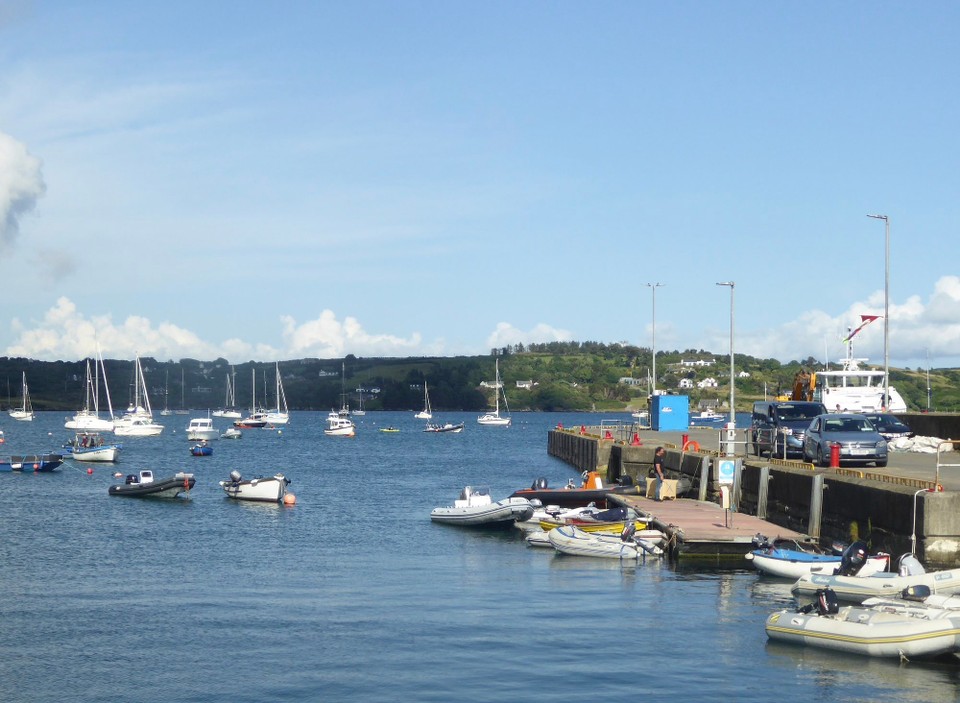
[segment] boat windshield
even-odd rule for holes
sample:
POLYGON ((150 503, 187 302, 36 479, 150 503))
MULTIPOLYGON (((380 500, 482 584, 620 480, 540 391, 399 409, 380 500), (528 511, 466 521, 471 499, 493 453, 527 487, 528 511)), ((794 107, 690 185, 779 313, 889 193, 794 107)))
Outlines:
POLYGON ((485 486, 476 487, 466 486, 462 491, 460 497, 461 500, 467 500, 472 497, 481 496, 489 496, 490 492, 489 487, 485 486))

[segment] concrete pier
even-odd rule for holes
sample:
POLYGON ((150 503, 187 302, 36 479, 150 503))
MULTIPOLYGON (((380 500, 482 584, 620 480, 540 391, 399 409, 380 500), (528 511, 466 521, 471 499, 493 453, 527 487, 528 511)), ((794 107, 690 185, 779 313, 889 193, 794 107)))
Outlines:
MULTIPOLYGON (((733 498, 734 525, 746 515, 763 521, 755 532, 771 527, 771 537, 801 534, 820 542, 866 540, 872 550, 889 552, 895 559, 913 550, 928 568, 960 568, 960 476, 949 474, 935 481, 931 455, 916 456, 892 454, 889 466, 884 469, 819 468, 807 463, 748 456, 741 445, 736 458, 740 460, 739 476, 733 498)), ((548 452, 579 470, 597 470, 611 482, 626 474, 642 483, 651 469, 655 446, 666 447, 665 467, 670 478, 677 479, 682 489, 679 502, 704 499, 719 511, 719 479, 720 437, 717 430, 694 429, 683 433, 638 431, 624 424, 618 431, 605 427, 558 429, 549 432, 548 452), (682 437, 692 440, 683 451, 682 437)), ((676 523, 682 532, 676 555, 684 553, 684 525, 676 523)), ((669 503, 650 503, 667 513, 669 503)), ((706 553, 723 551, 707 546, 706 553)), ((732 553, 737 553, 742 545, 733 545, 732 553)), ((960 462, 955 452, 950 462, 960 462)))

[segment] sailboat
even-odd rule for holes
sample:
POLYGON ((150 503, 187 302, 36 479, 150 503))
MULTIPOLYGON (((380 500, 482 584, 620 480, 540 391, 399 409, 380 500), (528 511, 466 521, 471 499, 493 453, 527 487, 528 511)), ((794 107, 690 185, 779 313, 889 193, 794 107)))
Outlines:
POLYGON ((233 423, 235 427, 242 428, 263 428, 268 425, 267 414, 263 411, 257 409, 256 402, 256 369, 252 368, 252 395, 251 410, 248 417, 237 420, 233 423))
POLYGON ((8 410, 11 418, 21 421, 31 421, 35 418, 31 403, 26 379, 25 372, 23 372, 22 383, 22 404, 20 408, 8 410))
POLYGON ((232 378, 232 375, 235 379, 235 372, 231 367, 231 372, 226 375, 226 390, 225 403, 222 409, 211 412, 214 417, 221 417, 238 419, 242 417, 241 413, 235 409, 235 382, 232 378))
POLYGON ((85 396, 83 408, 65 422, 64 428, 76 430, 109 431, 114 429, 114 422, 112 408, 102 356, 98 348, 98 359, 94 364, 95 372, 91 373, 90 359, 86 363, 85 396), (99 418, 99 380, 101 370, 103 373, 103 377, 110 418, 109 420, 99 418))
POLYGON ((424 409, 414 415, 415 419, 425 419, 427 420, 432 419, 432 410, 426 381, 424 381, 424 409))
POLYGON ((276 425, 286 425, 289 421, 289 413, 281 378, 279 371, 279 365, 276 361, 276 390, 277 404, 275 408, 267 411, 266 418, 269 423, 276 425))
POLYGON ((113 430, 117 436, 158 436, 163 432, 164 426, 154 422, 145 380, 139 356, 136 356, 134 366, 134 397, 133 402, 121 418, 115 422, 113 430))
POLYGON ((499 360, 496 360, 495 398, 496 406, 494 413, 487 413, 478 417, 478 423, 482 425, 499 426, 509 426, 511 423, 505 392, 499 372, 499 360), (504 417, 500 416, 499 405, 500 394, 503 394, 504 404, 508 414, 504 417))
POLYGON ((169 389, 168 379, 169 377, 169 370, 166 370, 165 382, 164 395, 164 409, 160 413, 161 416, 169 416, 173 414, 173 411, 169 409, 168 405, 169 389))
POLYGON ((180 408, 174 411, 176 415, 185 415, 189 414, 189 410, 185 406, 185 371, 181 365, 181 399, 180 408))

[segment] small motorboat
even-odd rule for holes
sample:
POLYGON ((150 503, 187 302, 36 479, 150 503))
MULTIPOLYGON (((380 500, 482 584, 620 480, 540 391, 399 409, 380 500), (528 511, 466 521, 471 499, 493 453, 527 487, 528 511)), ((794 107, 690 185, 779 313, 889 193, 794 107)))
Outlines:
POLYGON ((459 433, 463 431, 464 427, 464 423, 462 422, 457 424, 451 423, 446 423, 442 425, 438 424, 429 424, 425 427, 424 432, 437 433, 459 433))
POLYGON ((327 420, 327 427, 323 430, 325 435, 330 436, 335 436, 354 437, 356 434, 356 425, 345 411, 332 410, 328 415, 327 420))
MULTIPOLYGON (((759 572, 775 577, 796 580, 802 575, 811 573, 834 574, 844 566, 844 556, 827 551, 812 542, 801 543, 792 539, 776 539, 771 543, 764 536, 758 535, 754 538, 754 545, 758 547, 744 556, 759 572)), ((857 573, 864 576, 889 570, 890 554, 881 553, 868 557, 857 573)), ((856 542, 846 549, 866 549, 866 543, 856 542)))
POLYGON ((190 448, 191 455, 196 456, 211 456, 213 452, 213 448, 205 441, 201 441, 190 448))
POLYGON ((59 468, 63 462, 63 455, 50 453, 30 455, 12 455, 0 457, 0 472, 51 472, 59 468))
POLYGON ((290 481, 282 474, 266 477, 259 476, 245 481, 239 471, 233 470, 230 474, 230 479, 218 482, 227 496, 234 499, 264 502, 282 502, 286 493, 286 488, 290 481))
POLYGON ((187 441, 207 441, 219 439, 220 433, 214 426, 211 418, 192 418, 186 430, 187 441))
POLYGON ((242 434, 241 430, 234 427, 228 428, 220 435, 221 439, 241 439, 243 435, 242 434))
POLYGON ((861 603, 868 598, 877 597, 889 597, 902 592, 908 588, 921 585, 929 587, 933 593, 944 595, 952 595, 960 592, 960 568, 931 572, 927 572, 913 554, 908 554, 901 557, 898 572, 881 572, 863 576, 857 574, 855 561, 843 573, 833 574, 821 574, 813 573, 802 575, 790 589, 795 596, 814 597, 820 590, 829 589, 841 600, 861 603))
POLYGON ((118 460, 122 447, 119 443, 105 443, 99 432, 77 432, 74 438, 65 448, 67 457, 78 461, 101 462, 114 462, 118 460))
POLYGON ((388 426, 388 427, 379 428, 379 432, 386 433, 398 433, 401 431, 397 428, 392 426, 388 426))
POLYGON ((435 508, 430 515, 432 522, 470 526, 509 526, 518 521, 527 520, 533 514, 534 508, 526 498, 511 497, 494 503, 487 487, 476 487, 466 486, 455 501, 453 506, 435 508))
POLYGON ((592 512, 588 511, 541 519, 540 526, 546 532, 561 526, 574 526, 585 532, 596 533, 614 534, 619 535, 631 524, 637 530, 644 530, 651 519, 647 516, 639 515, 633 508, 618 507, 605 510, 592 512))
POLYGON ((611 493, 631 495, 638 495, 639 491, 631 476, 625 474, 617 484, 604 485, 599 473, 594 471, 585 471, 581 476, 581 485, 577 486, 573 478, 562 488, 549 488, 547 479, 543 477, 537 478, 529 488, 516 490, 510 497, 521 497, 540 500, 544 505, 557 505, 563 507, 574 507, 587 505, 592 502, 607 507, 606 498, 611 493))
POLYGON ((136 474, 127 475, 124 483, 109 486, 108 495, 140 497, 174 498, 182 493, 191 491, 195 484, 195 479, 192 473, 177 472, 174 476, 159 480, 155 479, 152 470, 143 470, 136 474))
POLYGON ((930 593, 929 587, 919 586, 903 591, 900 599, 868 599, 861 605, 840 606, 837 595, 828 588, 816 590, 814 602, 795 611, 783 610, 769 614, 764 629, 770 639, 877 657, 901 659, 928 658, 954 654, 960 651, 958 640, 960 633, 960 610, 939 606, 926 601, 930 593))
POLYGON ((636 537, 636 530, 631 524, 619 535, 611 535, 586 532, 576 526, 568 525, 551 529, 547 534, 548 540, 555 550, 563 554, 578 556, 609 558, 644 561, 648 557, 662 555, 663 551, 660 545, 663 536, 660 532, 655 539, 636 537))

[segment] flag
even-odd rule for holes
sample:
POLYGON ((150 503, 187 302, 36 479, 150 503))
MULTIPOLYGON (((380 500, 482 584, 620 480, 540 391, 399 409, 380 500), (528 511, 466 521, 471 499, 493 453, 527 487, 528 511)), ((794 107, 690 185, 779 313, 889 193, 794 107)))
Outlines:
POLYGON ((882 317, 878 315, 861 315, 861 323, 858 327, 851 331, 843 341, 845 343, 849 343, 856 334, 873 321, 882 317))

